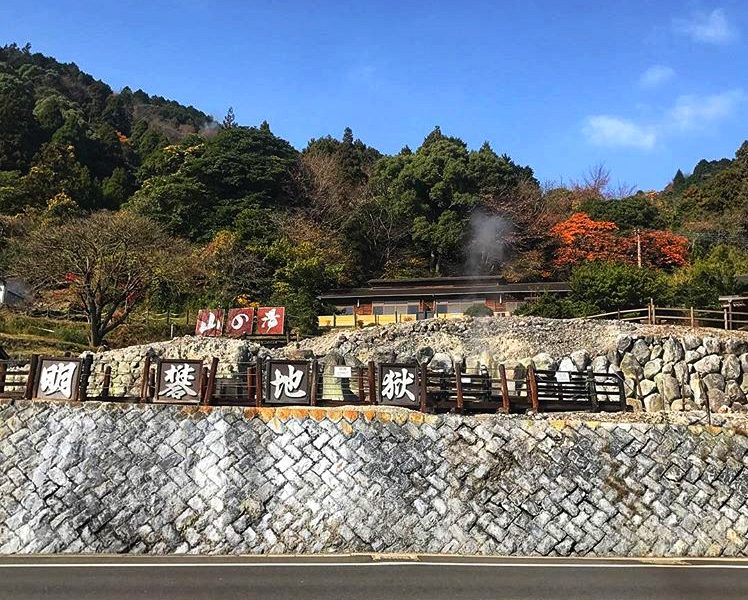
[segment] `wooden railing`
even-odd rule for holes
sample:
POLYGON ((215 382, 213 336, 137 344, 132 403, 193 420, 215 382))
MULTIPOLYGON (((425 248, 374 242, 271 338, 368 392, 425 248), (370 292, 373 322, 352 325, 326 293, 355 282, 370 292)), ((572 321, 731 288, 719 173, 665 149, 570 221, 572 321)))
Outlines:
POLYGON ((674 307, 659 307, 651 304, 646 307, 614 311, 592 315, 584 318, 591 319, 606 319, 647 324, 668 324, 685 325, 691 327, 709 327, 730 330, 748 330, 748 312, 742 311, 736 311, 729 307, 725 307, 721 310, 674 307))
POLYGON ((468 371, 460 365, 447 371, 430 369, 425 365, 409 364, 374 364, 332 368, 315 360, 301 361, 241 362, 231 375, 218 377, 219 363, 215 357, 207 363, 191 361, 195 391, 172 401, 158 391, 162 368, 180 363, 174 359, 163 361, 146 355, 140 375, 140 384, 133 395, 121 396, 111 388, 112 372, 109 366, 97 373, 96 392, 92 392, 92 360, 90 355, 82 360, 70 357, 56 358, 34 356, 30 362, 0 361, 0 399, 31 399, 43 396, 38 389, 45 377, 42 373, 50 361, 69 361, 78 364, 75 392, 69 397, 56 399, 72 401, 101 401, 138 403, 165 402, 176 404, 249 406, 253 407, 294 405, 327 406, 388 404, 434 413, 453 412, 459 413, 589 411, 626 411, 622 377, 605 373, 537 371, 531 366, 525 370, 508 372, 504 365, 479 366, 468 371), (283 370, 291 364, 306 374, 305 395, 278 400, 271 388, 272 371, 277 368, 283 370), (409 393, 395 398, 386 396, 387 376, 390 369, 409 373, 409 393))

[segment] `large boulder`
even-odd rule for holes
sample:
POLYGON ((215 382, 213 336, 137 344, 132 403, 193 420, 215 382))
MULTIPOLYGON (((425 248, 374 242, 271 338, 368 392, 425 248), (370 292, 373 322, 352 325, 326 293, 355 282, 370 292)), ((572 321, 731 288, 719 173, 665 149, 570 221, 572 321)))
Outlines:
POLYGON ((653 380, 645 379, 639 382, 639 393, 641 397, 645 397, 651 394, 657 390, 657 386, 653 380))
POLYGON ((651 353, 651 349, 648 343, 643 339, 637 339, 634 343, 632 348, 630 352, 631 352, 640 364, 646 363, 650 358, 651 353))
POLYGON ((725 394, 727 398, 730 402, 741 402, 741 403, 746 401, 746 396, 744 392, 738 383, 734 381, 727 381, 725 387, 725 394))
POLYGON ((663 344, 663 361, 666 363, 674 363, 684 359, 684 348, 680 341, 674 338, 667 338, 663 344))
POLYGON ((620 368, 626 378, 634 379, 638 378, 641 379, 643 375, 643 370, 641 365, 633 355, 627 352, 623 357, 620 363, 620 368))
POLYGON ((691 350, 696 350, 702 343, 701 339, 697 336, 691 333, 686 333, 682 339, 684 347, 687 351, 691 350))
POLYGON ((723 359, 723 363, 721 372, 724 378, 730 380, 735 380, 739 378, 741 374, 741 369, 740 362, 736 355, 732 354, 726 354, 723 359))
POLYGON ((658 390, 666 402, 670 402, 681 397, 681 392, 679 384, 676 378, 670 375, 663 375, 661 381, 661 389, 658 390))
POLYGON ((748 373, 748 353, 743 353, 738 357, 739 359, 740 364, 742 373, 748 373))
POLYGON ((703 346, 707 354, 719 354, 722 350, 722 345, 719 339, 714 337, 703 337, 703 346))
POLYGON ((724 392, 725 386, 725 379, 721 374, 717 373, 710 373, 703 376, 703 381, 706 386, 707 390, 717 389, 724 392))
POLYGON ((608 373, 609 362, 607 356, 603 355, 600 355, 595 357, 592 361, 592 366, 593 372, 598 373, 608 373))
POLYGON ((708 355, 698 361, 694 365, 695 371, 700 374, 719 373, 721 369, 721 360, 719 356, 713 355, 708 355))
POLYGON ((569 357, 564 357, 559 364, 558 370, 566 372, 575 372, 580 370, 577 366, 575 362, 569 357))
POLYGON ((570 354, 570 358, 579 372, 584 371, 589 363, 590 359, 589 353, 585 350, 578 350, 570 354))
POLYGON ((660 394, 655 393, 648 396, 643 399, 643 403, 644 407, 647 412, 658 412, 664 410, 664 402, 660 394))
POLYGON ((739 355, 746 352, 746 341, 734 338, 731 338, 724 341, 725 352, 732 354, 739 355))
POLYGON ((555 370, 557 366, 556 361, 552 358, 550 354, 543 352, 536 354, 532 359, 532 362, 535 368, 541 370, 555 370))
POLYGON ((712 411, 719 411, 724 407, 728 407, 729 403, 724 392, 718 389, 710 389, 708 392, 708 396, 709 406, 712 411))
POLYGON ((675 377, 681 385, 687 384, 689 380, 689 369, 687 363, 683 361, 681 361, 674 364, 673 368, 673 372, 675 377))
POLYGON ((415 357, 416 361, 420 364, 427 364, 431 361, 435 354, 434 350, 431 346, 425 345, 426 346, 421 346, 416 350, 415 357))
POLYGON ((429 364, 429 368, 434 371, 451 372, 453 369, 452 357, 448 354, 443 352, 438 352, 433 355, 429 364))
POLYGON ((658 358, 649 361, 644 365, 643 372, 644 377, 648 379, 652 379, 658 374, 662 371, 663 365, 663 360, 658 358))

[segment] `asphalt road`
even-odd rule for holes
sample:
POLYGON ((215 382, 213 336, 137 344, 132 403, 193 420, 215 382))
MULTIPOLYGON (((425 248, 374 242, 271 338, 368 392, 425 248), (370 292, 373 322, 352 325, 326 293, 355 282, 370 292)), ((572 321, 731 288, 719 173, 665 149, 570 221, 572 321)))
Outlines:
POLYGON ((665 561, 479 558, 454 558, 439 556, 362 556, 252 558, 248 557, 173 557, 61 556, 0 557, 0 598, 16 600, 113 600, 117 599, 182 600, 260 599, 264 600, 317 599, 453 599, 466 600, 481 599, 542 600, 559 599, 627 600, 632 599, 681 600, 713 598, 724 600, 748 598, 748 561, 696 560, 665 561))

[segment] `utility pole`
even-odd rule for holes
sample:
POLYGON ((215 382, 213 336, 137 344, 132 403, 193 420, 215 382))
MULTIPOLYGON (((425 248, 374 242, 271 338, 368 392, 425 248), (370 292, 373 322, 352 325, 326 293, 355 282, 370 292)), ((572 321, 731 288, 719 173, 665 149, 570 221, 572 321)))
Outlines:
POLYGON ((642 269, 642 261, 641 240, 640 229, 636 227, 637 256, 637 260, 638 268, 642 269))

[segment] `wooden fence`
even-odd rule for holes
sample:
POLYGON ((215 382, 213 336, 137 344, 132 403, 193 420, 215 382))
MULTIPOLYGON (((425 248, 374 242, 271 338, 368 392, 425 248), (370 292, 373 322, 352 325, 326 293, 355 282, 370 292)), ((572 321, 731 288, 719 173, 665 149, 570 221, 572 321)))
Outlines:
POLYGON ((589 316, 588 319, 606 319, 649 324, 667 324, 686 325, 692 327, 710 327, 728 330, 748 330, 748 312, 735 310, 729 306, 720 310, 671 307, 659 307, 652 304, 639 308, 613 311, 589 316))
POLYGON ((536 370, 531 366, 519 374, 509 375, 503 364, 491 369, 484 367, 467 370, 458 365, 454 371, 439 371, 415 364, 377 364, 371 362, 363 366, 334 368, 315 361, 277 361, 240 363, 236 372, 229 376, 218 376, 218 359, 212 359, 208 365, 199 361, 155 360, 145 357, 139 392, 136 396, 119 397, 111 394, 111 368, 105 367, 97 396, 88 393, 92 363, 91 359, 58 358, 33 356, 30 362, 0 361, 0 398, 185 404, 250 406, 254 407, 296 405, 320 406, 379 405, 402 406, 425 412, 487 413, 496 412, 504 413, 574 411, 626 411, 624 381, 616 374, 585 372, 563 372, 536 370), (50 377, 42 371, 56 364, 76 365, 76 381, 68 396, 46 398, 40 386, 49 385, 50 377), (174 384, 176 371, 187 366, 194 390, 186 390, 181 397, 170 397, 160 388, 174 384), (293 381, 300 386, 285 397, 280 392, 293 381))

